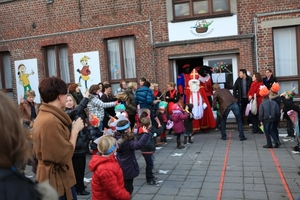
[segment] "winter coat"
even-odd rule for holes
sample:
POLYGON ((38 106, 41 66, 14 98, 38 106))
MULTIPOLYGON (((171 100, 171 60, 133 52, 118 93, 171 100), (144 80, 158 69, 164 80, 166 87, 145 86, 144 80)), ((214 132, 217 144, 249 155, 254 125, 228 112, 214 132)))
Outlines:
POLYGON ((34 147, 33 145, 34 154, 38 160, 36 179, 38 182, 42 182, 48 180, 51 186, 58 192, 59 196, 62 196, 66 193, 68 199, 72 199, 71 187, 75 185, 76 182, 72 162, 72 158, 74 151, 73 145, 69 142, 70 136, 70 131, 69 127, 72 123, 72 120, 70 118, 63 110, 52 105, 51 104, 43 103, 40 108, 40 112, 35 121, 33 128, 33 133, 34 147))
MULTIPOLYGON (((277 103, 279 111, 280 112, 281 99, 279 95, 280 94, 275 94, 271 95, 270 93, 269 98, 269 99, 275 101, 277 103)), ((280 119, 280 115, 279 118, 277 120, 279 123, 280 119)))
MULTIPOLYGON (((93 141, 102 136, 103 134, 99 129, 98 127, 89 126, 88 128, 90 132, 90 136, 92 141, 93 141)), ((91 149, 93 150, 97 150, 97 144, 93 142, 90 144, 91 149)))
POLYGON ((264 85, 263 82, 259 82, 256 81, 252 82, 251 86, 248 92, 247 96, 248 98, 251 94, 253 100, 254 98, 254 94, 256 94, 257 106, 257 110, 258 112, 256 113, 260 113, 259 112, 260 105, 263 99, 263 97, 259 95, 260 86, 264 85))
POLYGON ((137 104, 136 104, 134 95, 133 91, 128 89, 128 90, 125 91, 128 96, 128 100, 126 102, 126 108, 125 112, 126 111, 128 115, 135 115, 137 111, 137 104))
MULTIPOLYGON (((143 147, 140 148, 142 154, 152 154, 154 153, 156 149, 155 144, 155 139, 154 135, 156 132, 156 137, 160 136, 160 135, 163 131, 163 127, 161 126, 158 128, 151 126, 148 133, 149 135, 148 139, 143 147)), ((142 136, 147 133, 145 133, 141 131, 142 127, 139 127, 136 136, 138 140, 141 140, 142 136)))
POLYGON ((124 141, 121 137, 118 141, 118 145, 119 145, 117 152, 117 159, 121 168, 123 172, 124 180, 132 179, 138 176, 139 174, 139 167, 135 154, 135 150, 139 150, 142 146, 144 146, 149 137, 149 133, 144 133, 146 134, 143 134, 139 141, 133 140, 126 140, 124 141))
POLYGON ((167 103, 168 101, 167 112, 170 114, 172 114, 172 106, 180 100, 180 93, 174 89, 174 90, 171 91, 167 91, 165 95, 165 99, 167 103), (175 95, 171 96, 171 92, 175 93, 173 94, 175 95))
POLYGON ((117 160, 112 153, 109 157, 105 156, 97 155, 92 156, 89 165, 89 169, 93 172, 91 185, 92 189, 92 195, 93 193, 92 200, 112 200, 116 199, 121 200, 130 200, 130 195, 124 187, 124 181, 122 169, 120 167, 117 160))
POLYGON ((280 114, 278 105, 275 101, 271 100, 268 98, 264 98, 264 99, 260 105, 259 114, 259 121, 264 122, 277 122, 280 117, 280 114))
POLYGON ((32 112, 30 104, 27 100, 23 100, 25 101, 19 105, 19 110, 23 123, 26 123, 28 126, 30 123, 30 121, 35 119, 37 115, 39 111, 38 104, 34 102, 33 103, 34 108, 35 112, 35 116, 33 119, 32 116, 32 112))
POLYGON ((222 117, 228 107, 229 106, 234 103, 236 103, 236 99, 232 96, 231 92, 227 89, 218 89, 218 91, 217 89, 213 95, 213 101, 212 106, 215 110, 219 109, 217 107, 217 102, 219 105, 220 110, 220 114, 222 117))
MULTIPOLYGON (((242 83, 243 79, 241 78, 237 78, 237 79, 234 84, 233 91, 233 96, 239 101, 237 102, 241 102, 243 97, 242 95, 243 93, 243 85, 242 83)), ((250 88, 252 82, 252 78, 249 76, 247 76, 246 79, 246 92, 245 90, 246 97, 247 99, 247 94, 250 88)))
POLYGON ((153 97, 153 91, 149 88, 145 86, 140 87, 142 88, 137 89, 135 97, 135 101, 138 106, 139 103, 141 109, 142 108, 148 108, 146 109, 152 110, 153 102, 154 98, 153 97))
POLYGON ((167 112, 166 110, 164 113, 160 113, 158 110, 156 113, 156 117, 157 116, 159 120, 161 125, 162 125, 163 129, 166 129, 166 126, 167 122, 170 118, 170 116, 167 112), (164 121, 163 119, 163 115, 167 115, 166 116, 167 121, 164 121))
MULTIPOLYGON (((75 147, 74 156, 85 156, 89 149, 89 142, 91 138, 90 133, 87 127, 84 127, 78 134, 75 147)), ((72 121, 76 120, 80 117, 85 122, 86 114, 84 110, 87 106, 88 102, 88 98, 83 98, 81 102, 78 104, 76 108, 72 109, 70 109, 66 108, 65 111, 70 117, 72 121)))
POLYGON ((189 114, 185 112, 184 113, 180 112, 182 111, 176 112, 173 111, 172 118, 173 124, 173 128, 174 134, 179 134, 184 132, 185 130, 184 124, 184 120, 188 118, 189 116, 189 114))
POLYGON ((270 88, 271 88, 273 83, 278 81, 277 80, 272 74, 269 79, 268 81, 266 76, 265 78, 264 76, 263 81, 264 85, 270 90, 270 88))
POLYGON ((89 102, 87 106, 88 110, 89 110, 89 114, 93 114, 94 115, 101 121, 103 121, 104 115, 104 108, 113 107, 115 106, 115 102, 111 102, 105 103, 98 98, 98 95, 90 94, 89 97, 89 102))
POLYGON ((283 109, 284 115, 283 114, 284 119, 289 119, 289 116, 287 114, 288 111, 293 110, 297 112, 298 113, 300 113, 300 109, 299 106, 295 105, 293 102, 293 98, 286 99, 284 96, 281 96, 281 99, 284 105, 283 109))

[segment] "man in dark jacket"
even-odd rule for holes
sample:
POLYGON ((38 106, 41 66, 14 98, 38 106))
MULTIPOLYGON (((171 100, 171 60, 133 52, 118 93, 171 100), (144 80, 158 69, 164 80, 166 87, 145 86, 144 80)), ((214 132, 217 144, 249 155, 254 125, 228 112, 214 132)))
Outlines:
POLYGON ((239 107, 235 99, 232 95, 228 89, 220 89, 220 87, 217 83, 213 85, 213 90, 215 91, 213 97, 213 108, 217 109, 217 103, 218 103, 220 107, 221 123, 221 137, 222 141, 227 139, 226 130, 226 122, 229 112, 231 111, 234 113, 238 126, 239 135, 240 141, 247 140, 247 139, 244 134, 243 130, 243 126, 239 107))
MULTIPOLYGON (((247 71, 244 69, 240 69, 239 72, 239 77, 235 82, 233 89, 233 96, 237 99, 239 106, 241 114, 242 120, 243 122, 243 118, 248 101, 247 94, 251 85, 252 81, 252 79, 251 77, 247 75, 247 71)), ((248 122, 250 125, 249 119, 248 122)))
POLYGON ((265 75, 267 75, 263 78, 263 82, 266 87, 270 90, 271 87, 274 82, 277 82, 277 79, 273 76, 272 71, 273 70, 269 68, 265 71, 265 75))

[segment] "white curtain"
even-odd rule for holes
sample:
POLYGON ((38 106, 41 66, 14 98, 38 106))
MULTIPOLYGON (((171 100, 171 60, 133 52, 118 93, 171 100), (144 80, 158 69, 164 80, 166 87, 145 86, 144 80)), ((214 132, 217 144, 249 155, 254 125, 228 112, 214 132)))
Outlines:
POLYGON ((65 81, 66 83, 70 83, 70 77, 68 61, 68 51, 67 47, 60 47, 59 52, 59 58, 61 73, 61 79, 65 81))
POLYGON ((123 50, 124 64, 125 74, 125 78, 135 78, 136 76, 136 72, 135 57, 134 42, 134 38, 132 37, 128 38, 123 38, 122 42, 123 50))
MULTIPOLYGON (((4 54, 3 59, 4 63, 4 67, 5 83, 5 87, 8 88, 12 88, 12 74, 11 69, 10 58, 9 54, 4 54)), ((1 87, 2 89, 2 86, 1 87)))
POLYGON ((297 59, 296 38, 296 31, 294 26, 290 28, 274 29, 273 33, 274 39, 275 65, 276 75, 277 77, 284 76, 293 76, 298 75, 297 66, 297 59))
POLYGON ((109 63, 109 67, 111 74, 111 79, 114 80, 121 79, 121 74, 120 59, 120 55, 119 44, 118 39, 111 39, 113 40, 108 40, 108 51, 109 63))
POLYGON ((50 47, 52 48, 47 48, 47 63, 48 67, 49 77, 53 76, 57 76, 57 69, 56 62, 55 47, 50 47))

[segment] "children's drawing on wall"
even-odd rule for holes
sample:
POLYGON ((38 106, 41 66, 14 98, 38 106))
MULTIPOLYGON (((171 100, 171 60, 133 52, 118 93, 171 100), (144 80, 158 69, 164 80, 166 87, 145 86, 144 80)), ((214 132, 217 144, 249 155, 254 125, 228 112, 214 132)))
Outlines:
POLYGON ((97 51, 93 51, 95 52, 89 52, 79 53, 73 54, 75 80, 82 92, 84 92, 89 89, 90 85, 97 84, 102 81, 101 80, 100 75, 99 52, 97 51))
POLYGON ((37 59, 28 59, 26 60, 18 60, 14 62, 15 66, 16 77, 17 87, 18 101, 20 101, 20 98, 26 99, 26 91, 30 90, 34 90, 36 94, 35 100, 34 101, 38 103, 41 103, 40 98, 38 90, 38 82, 39 84, 38 78, 37 63, 37 59))

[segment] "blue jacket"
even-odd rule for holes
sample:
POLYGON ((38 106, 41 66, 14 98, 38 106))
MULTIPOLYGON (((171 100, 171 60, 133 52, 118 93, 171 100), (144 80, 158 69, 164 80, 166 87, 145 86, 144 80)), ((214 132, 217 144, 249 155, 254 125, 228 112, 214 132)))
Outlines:
POLYGON ((149 137, 149 134, 145 133, 140 139, 139 141, 133 140, 126 140, 124 141, 121 139, 118 140, 119 147, 117 151, 117 159, 121 168, 122 168, 123 174, 125 180, 132 179, 138 176, 139 174, 139 167, 135 154, 135 150, 137 150, 144 146, 149 137))
POLYGON ((154 97, 153 91, 149 88, 145 86, 140 87, 142 88, 137 89, 135 96, 135 101, 138 106, 139 103, 140 107, 141 108, 146 108, 150 110, 152 110, 153 103, 154 97))

